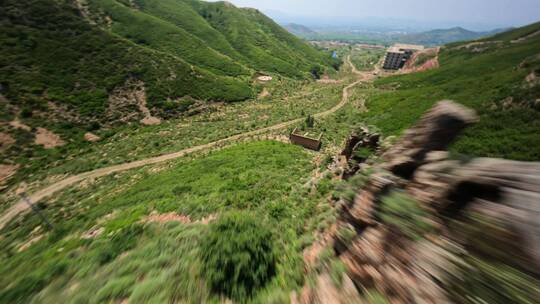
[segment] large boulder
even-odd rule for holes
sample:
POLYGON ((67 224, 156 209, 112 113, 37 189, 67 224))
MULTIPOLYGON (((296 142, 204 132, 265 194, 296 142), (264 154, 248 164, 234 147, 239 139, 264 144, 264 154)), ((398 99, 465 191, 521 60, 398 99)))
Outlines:
POLYGON ((384 167, 395 174, 405 178, 410 178, 418 167, 425 163, 425 159, 428 153, 434 151, 446 150, 447 148, 461 132, 465 128, 473 123, 477 120, 476 114, 471 110, 452 101, 440 101, 421 118, 420 122, 410 129, 406 131, 398 142, 390 150, 383 154, 382 158, 386 161, 384 167))

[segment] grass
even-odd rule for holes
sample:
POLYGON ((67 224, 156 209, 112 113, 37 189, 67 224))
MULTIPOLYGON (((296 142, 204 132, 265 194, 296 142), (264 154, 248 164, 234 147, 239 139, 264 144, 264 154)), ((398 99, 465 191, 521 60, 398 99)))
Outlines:
MULTIPOLYGON (((174 123, 193 123, 193 128, 180 130, 166 143, 151 137, 152 132, 164 130, 158 127, 144 128, 135 122, 137 117, 127 124, 116 119, 140 112, 135 105, 121 109, 110 108, 109 96, 130 79, 140 80, 144 84, 148 106, 154 115, 167 119, 174 119, 193 114, 218 102, 250 101, 247 106, 254 106, 256 94, 260 92, 262 86, 251 78, 257 69, 269 73, 285 87, 282 92, 301 87, 304 82, 311 79, 310 72, 314 66, 332 70, 331 64, 335 64, 329 53, 321 52, 289 34, 260 13, 227 6, 222 3, 207 3, 199 1, 132 1, 98 0, 86 1, 90 19, 98 25, 86 21, 72 1, 34 0, 24 3, 8 0, 0 14, 0 79, 0 93, 8 102, 1 102, 0 130, 12 134, 17 141, 11 148, 0 151, 3 163, 17 163, 25 167, 18 173, 21 178, 31 175, 40 179, 38 171, 44 171, 103 148, 86 143, 82 136, 88 131, 99 134, 106 145, 126 136, 145 133, 145 141, 128 145, 114 153, 113 160, 104 160, 96 154, 83 164, 71 164, 55 172, 86 170, 132 159, 134 155, 127 155, 137 146, 151 154, 159 153, 164 145, 172 143, 171 149, 209 141, 226 135, 260 127, 278 120, 277 115, 287 118, 300 112, 300 105, 296 99, 294 109, 270 106, 275 113, 268 114, 269 118, 260 120, 253 117, 236 121, 231 117, 227 117, 230 121, 213 124, 194 119, 175 120, 165 127, 175 130, 174 123), (60 135, 67 145, 56 149, 46 150, 33 144, 33 134, 11 128, 6 124, 15 118, 32 127, 44 127, 60 135), (242 37, 230 36, 230 32, 243 32, 242 37)), ((334 98, 306 103, 303 109, 306 113, 333 102, 334 98)))
POLYGON ((435 58, 437 55, 434 53, 423 53, 419 55, 414 63, 415 68, 416 67, 419 67, 423 65, 428 61, 435 58))
MULTIPOLYGON (((261 99, 219 106, 207 105, 208 109, 196 115, 165 121, 159 126, 141 127, 137 125, 130 125, 107 131, 93 131, 102 137, 102 141, 92 144, 83 141, 83 131, 77 135, 80 140, 49 151, 33 145, 33 136, 25 131, 19 131, 17 138, 24 141, 3 152, 7 159, 11 158, 24 165, 19 171, 18 175, 11 180, 13 184, 23 180, 27 182, 43 180, 43 175, 72 174, 106 166, 177 151, 195 145, 202 144, 236 134, 256 129, 322 111, 332 107, 340 101, 342 84, 320 86, 312 82, 305 83, 287 79, 275 80, 265 86, 271 95, 261 99), (21 147, 32 145, 27 148, 21 154, 21 147)), ((52 129, 62 136, 67 130, 60 129, 52 129)), ((30 126, 39 126, 38 122, 28 121, 30 126)))
POLYGON ((359 71, 371 71, 374 65, 379 61, 381 57, 385 55, 385 50, 373 49, 363 49, 359 50, 354 48, 351 52, 351 61, 359 71))
POLYGON ((381 201, 379 215, 383 223, 396 228, 401 232, 413 239, 417 240, 421 238, 432 229, 427 220, 428 218, 428 214, 415 199, 405 193, 394 191, 380 199, 381 201))
POLYGON ((144 168, 103 178, 90 185, 80 185, 65 192, 49 202, 43 212, 56 225, 53 232, 45 232, 38 219, 30 214, 13 222, 4 231, 0 244, 6 249, 2 254, 3 263, 0 267, 0 302, 59 301, 69 303, 83 300, 91 303, 127 300, 135 303, 172 301, 219 302, 219 295, 212 293, 202 274, 199 250, 201 238, 209 230, 206 225, 173 223, 161 224, 140 222, 144 217, 153 211, 161 213, 173 211, 190 217, 194 221, 212 214, 219 216, 224 212, 234 210, 246 211, 269 222, 270 232, 276 237, 274 245, 277 252, 276 274, 263 289, 252 296, 253 303, 268 297, 282 298, 281 291, 295 289, 303 284, 302 250, 306 241, 331 209, 318 207, 322 196, 302 187, 314 166, 310 161, 311 155, 300 147, 269 141, 263 141, 239 145, 212 153, 205 157, 179 160, 156 168, 144 168), (93 227, 102 227, 106 230, 94 239, 83 239, 80 235, 93 227), (25 250, 19 251, 21 245, 37 234, 45 236, 25 250))
MULTIPOLYGON (((139 45, 143 46, 181 58, 190 63, 208 70, 215 74, 233 76, 248 76, 251 74, 249 69, 229 57, 224 55, 213 49, 200 39, 177 25, 129 7, 115 0, 93 0, 89 2, 90 8, 94 11, 103 10, 99 12, 110 17, 113 21, 111 31, 119 36, 124 37, 139 45)), ((195 15, 187 20, 191 19, 200 18, 193 10, 188 12, 195 15)), ((172 12, 177 11, 183 8, 174 6, 172 12)), ((155 1, 154 5, 160 7, 155 1)))

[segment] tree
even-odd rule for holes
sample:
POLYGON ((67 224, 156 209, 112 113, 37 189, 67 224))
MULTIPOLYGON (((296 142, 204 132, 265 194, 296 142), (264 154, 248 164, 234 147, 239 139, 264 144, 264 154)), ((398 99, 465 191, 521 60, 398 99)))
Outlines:
POLYGON ((276 256, 273 249, 273 240, 271 232, 261 220, 249 213, 243 212, 232 212, 223 216, 216 222, 210 226, 210 230, 201 247, 203 270, 207 280, 212 290, 217 293, 226 295, 236 300, 241 300, 253 295, 254 291, 262 287, 275 275, 276 267, 276 256))
POLYGON ((315 121, 313 116, 311 115, 309 115, 306 117, 305 124, 307 128, 312 128, 314 125, 315 121))
POLYGON ((319 65, 314 65, 310 70, 310 72, 313 78, 316 79, 320 79, 321 75, 323 71, 322 67, 319 65))

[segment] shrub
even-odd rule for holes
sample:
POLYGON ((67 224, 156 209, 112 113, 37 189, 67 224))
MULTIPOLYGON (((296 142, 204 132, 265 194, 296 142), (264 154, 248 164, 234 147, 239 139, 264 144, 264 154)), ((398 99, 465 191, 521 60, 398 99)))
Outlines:
POLYGON ((418 239, 431 230, 431 226, 426 220, 428 215, 426 211, 424 211, 416 200, 405 193, 396 191, 394 191, 382 198, 380 214, 381 218, 386 224, 393 225, 405 234, 414 239, 418 239))
POLYGON ((20 114, 22 118, 28 118, 32 117, 33 113, 32 108, 30 107, 25 106, 21 111, 21 114, 20 114))
POLYGON ((104 240, 101 242, 97 242, 94 244, 96 252, 96 258, 97 262, 101 265, 107 264, 113 260, 118 256, 124 252, 132 249, 136 246, 138 237, 143 233, 143 227, 138 224, 134 224, 123 229, 117 232, 113 235, 111 239, 104 240))
POLYGON ((342 285, 342 281, 344 273, 346 273, 347 269, 345 264, 338 258, 332 260, 329 264, 329 271, 332 281, 336 287, 341 287, 342 285))
POLYGON ((316 79, 320 79, 321 75, 323 71, 322 67, 319 65, 315 65, 311 67, 310 72, 313 78, 316 79))
POLYGON ((211 225, 209 233, 201 245, 201 256, 204 274, 211 288, 214 292, 226 295, 236 300, 251 297, 256 290, 262 287, 275 275, 276 267, 276 258, 273 248, 271 231, 259 219, 248 213, 242 212, 231 212, 221 217, 218 221, 211 225))
POLYGON ((367 159, 373 155, 373 151, 370 148, 366 147, 362 147, 355 151, 354 152, 354 156, 360 159, 367 159))
POLYGON ((309 114, 306 118, 305 123, 306 127, 309 128, 313 128, 313 127, 315 123, 314 117, 310 115, 309 114))

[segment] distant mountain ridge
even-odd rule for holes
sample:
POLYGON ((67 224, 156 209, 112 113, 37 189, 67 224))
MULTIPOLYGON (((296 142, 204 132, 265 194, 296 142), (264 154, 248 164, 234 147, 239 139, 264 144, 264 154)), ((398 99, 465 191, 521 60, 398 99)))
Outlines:
POLYGON ((407 34, 397 39, 402 42, 418 44, 430 46, 439 45, 460 41, 473 40, 490 36, 509 30, 510 29, 497 29, 485 32, 476 32, 465 29, 461 27, 456 27, 448 29, 438 29, 421 33, 407 34))
POLYGON ((284 25, 285 30, 286 29, 293 34, 294 34, 301 37, 305 35, 314 35, 317 33, 308 27, 300 24, 293 23, 289 23, 284 25))
POLYGON ((312 28, 296 23, 284 23, 283 25, 288 31, 301 38, 309 40, 335 40, 356 43, 378 43, 385 44, 402 43, 419 44, 427 46, 437 46, 460 41, 474 40, 491 36, 506 31, 513 29, 511 28, 503 28, 487 31, 472 31, 459 26, 445 29, 438 29, 422 32, 404 32, 392 30, 374 30, 367 27, 347 27, 315 26, 312 28))

